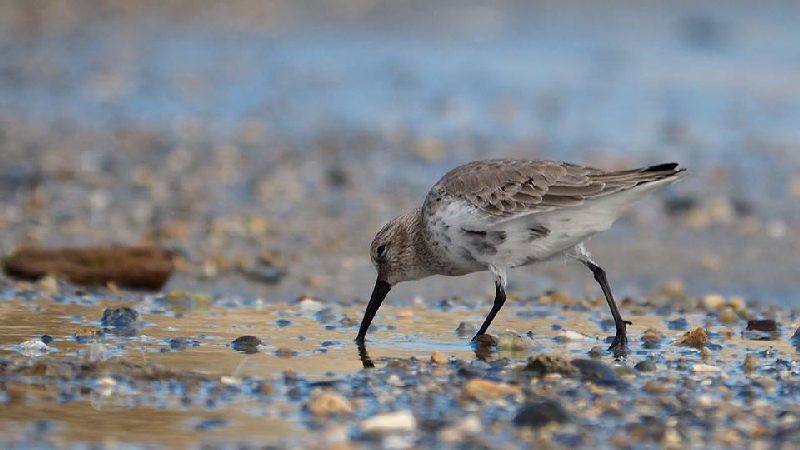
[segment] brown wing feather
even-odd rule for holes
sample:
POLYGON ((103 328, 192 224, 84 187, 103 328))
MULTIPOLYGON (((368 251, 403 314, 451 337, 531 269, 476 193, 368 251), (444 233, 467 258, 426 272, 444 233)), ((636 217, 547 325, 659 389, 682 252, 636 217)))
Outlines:
POLYGON ((451 170, 434 186, 431 193, 438 192, 467 202, 490 215, 505 217, 526 213, 578 205, 589 199, 629 189, 639 184, 675 176, 684 169, 676 169, 677 164, 666 164, 631 170, 607 172, 601 169, 554 161, 507 159, 495 159, 468 163, 451 170))

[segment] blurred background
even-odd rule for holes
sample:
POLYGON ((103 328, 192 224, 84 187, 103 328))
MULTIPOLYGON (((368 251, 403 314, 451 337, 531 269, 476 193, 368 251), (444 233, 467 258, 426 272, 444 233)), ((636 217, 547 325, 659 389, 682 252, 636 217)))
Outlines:
MULTIPOLYGON (((156 242, 174 248, 182 257, 170 287, 283 301, 302 294, 365 299, 375 276, 368 257, 368 245, 381 223, 420 203, 429 187, 448 169, 470 160, 503 156, 556 159, 611 169, 676 161, 690 169, 692 177, 642 204, 589 244, 620 294, 645 294, 665 284, 683 284, 691 292, 747 296, 748 300, 799 304, 797 265, 800 252, 800 8, 794 1, 745 2, 429 1, 358 0, 338 1, 195 1, 3 0, 0 4, 0 254, 23 245, 67 245, 156 242)), ((533 296, 554 288, 599 296, 592 279, 581 267, 549 265, 542 269, 522 268, 511 273, 511 289, 521 296, 533 296)), ((435 301, 450 296, 492 297, 494 288, 484 273, 460 279, 434 278, 398 288, 391 301, 400 302, 419 296, 435 301)))

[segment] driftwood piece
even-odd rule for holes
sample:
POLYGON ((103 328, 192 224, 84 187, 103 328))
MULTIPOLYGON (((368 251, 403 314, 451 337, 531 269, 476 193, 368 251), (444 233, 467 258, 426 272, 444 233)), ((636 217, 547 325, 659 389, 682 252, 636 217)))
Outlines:
POLYGON ((139 290, 159 290, 166 284, 173 270, 171 253, 165 249, 153 246, 109 246, 107 247, 63 248, 44 249, 40 248, 27 248, 19 249, 4 262, 4 271, 8 276, 26 280, 37 280, 47 275, 52 275, 64 278, 75 284, 94 286, 115 283, 118 287, 139 290))

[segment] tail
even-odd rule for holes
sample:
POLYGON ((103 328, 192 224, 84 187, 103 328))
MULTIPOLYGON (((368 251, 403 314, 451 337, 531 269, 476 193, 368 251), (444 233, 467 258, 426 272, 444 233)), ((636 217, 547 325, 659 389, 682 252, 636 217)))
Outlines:
POLYGON ((667 163, 650 166, 645 168, 639 169, 639 174, 642 179, 636 184, 644 184, 665 179, 669 179, 675 181, 684 177, 688 174, 685 168, 678 168, 678 163, 671 162, 673 163, 667 163))
POLYGON ((599 195, 606 195, 629 190, 648 184, 659 185, 678 180, 687 174, 686 169, 678 168, 678 163, 665 163, 642 168, 628 170, 596 173, 591 175, 594 181, 602 182, 606 185, 599 195))

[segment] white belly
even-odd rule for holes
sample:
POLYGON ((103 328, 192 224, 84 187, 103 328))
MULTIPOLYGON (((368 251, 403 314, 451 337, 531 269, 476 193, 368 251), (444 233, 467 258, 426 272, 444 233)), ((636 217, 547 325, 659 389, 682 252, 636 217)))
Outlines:
POLYGON ((464 202, 454 202, 441 206, 428 223, 430 236, 437 241, 440 252, 455 267, 462 273, 486 270, 489 266, 508 268, 527 265, 547 260, 572 248, 593 234, 608 229, 617 217, 615 208, 604 208, 589 202, 580 206, 530 214, 508 219, 499 219, 485 214, 464 202))

